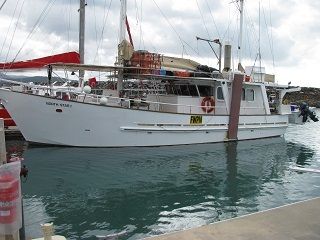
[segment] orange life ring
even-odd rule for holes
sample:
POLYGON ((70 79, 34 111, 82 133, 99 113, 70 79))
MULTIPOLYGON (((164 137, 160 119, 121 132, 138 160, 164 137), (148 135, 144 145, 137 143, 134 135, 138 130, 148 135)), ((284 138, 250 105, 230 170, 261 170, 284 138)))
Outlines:
POLYGON ((201 103, 202 109, 205 113, 211 113, 214 109, 215 107, 215 103, 214 98, 210 97, 204 97, 201 103))

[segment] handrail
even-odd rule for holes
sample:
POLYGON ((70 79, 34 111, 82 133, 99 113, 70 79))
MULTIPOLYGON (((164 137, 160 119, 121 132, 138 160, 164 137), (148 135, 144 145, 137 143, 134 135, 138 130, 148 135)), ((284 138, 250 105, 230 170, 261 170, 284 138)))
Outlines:
MULTIPOLYGON (((161 111, 160 108, 162 106, 169 106, 182 107, 189 108, 189 112, 191 115, 193 109, 205 109, 207 110, 202 112, 207 113, 208 113, 208 110, 213 108, 214 110, 219 109, 226 109, 226 107, 224 106, 206 106, 196 105, 182 104, 172 103, 158 102, 150 101, 139 99, 134 99, 118 97, 102 95, 90 94, 86 94, 82 92, 79 91, 76 87, 66 86, 65 87, 57 86, 54 88, 46 86, 41 85, 37 85, 23 84, 23 86, 28 87, 46 90, 51 89, 57 91, 65 92, 69 92, 77 94, 78 98, 77 99, 82 96, 87 99, 90 97, 94 99, 96 99, 96 103, 99 103, 99 100, 104 97, 108 99, 107 100, 111 99, 116 100, 120 106, 124 107, 123 106, 122 102, 126 102, 128 108, 132 108, 132 103, 144 104, 148 104, 148 110, 150 105, 150 104, 154 104, 159 109, 155 111, 161 111)), ((264 107, 240 107, 240 109, 264 109, 264 107)), ((10 80, 7 82, 15 82, 10 80)), ((138 106, 138 108, 140 107, 142 106, 138 106)))
MULTIPOLYGON (((192 110, 193 108, 198 109, 206 109, 206 112, 204 113, 208 113, 207 110, 213 108, 214 110, 219 109, 225 109, 225 107, 223 106, 204 106, 198 105, 180 104, 172 103, 158 102, 150 101, 139 99, 134 99, 117 97, 111 96, 99 95, 87 94, 87 97, 91 97, 96 98, 97 102, 99 102, 99 98, 100 99, 104 97, 108 99, 109 100, 110 99, 127 102, 128 104, 128 108, 132 108, 131 107, 132 102, 136 103, 140 103, 151 105, 149 104, 154 104, 159 106, 160 107, 161 105, 168 106, 186 107, 190 109, 190 111, 188 112, 192 113, 192 110)), ((265 109, 262 107, 239 107, 242 109, 265 109)))

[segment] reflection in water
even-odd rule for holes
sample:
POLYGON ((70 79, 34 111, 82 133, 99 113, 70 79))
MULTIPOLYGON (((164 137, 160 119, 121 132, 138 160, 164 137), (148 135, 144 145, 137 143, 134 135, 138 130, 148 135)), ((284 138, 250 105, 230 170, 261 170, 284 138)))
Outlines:
POLYGON ((315 156, 315 151, 302 145, 300 146, 296 144, 290 143, 288 145, 289 150, 288 155, 293 157, 297 159, 295 161, 297 165, 301 165, 301 166, 310 164, 308 161, 313 158, 314 154, 315 156))
POLYGON ((225 190, 224 192, 225 196, 230 196, 228 203, 229 206, 233 206, 234 208, 234 214, 232 214, 233 217, 237 216, 237 204, 239 200, 238 187, 239 189, 237 174, 238 176, 237 165, 237 146, 238 142, 233 142, 225 144, 226 153, 227 157, 226 164, 227 164, 226 169, 227 176, 226 177, 225 186, 225 190))
POLYGON ((233 217, 302 199, 308 195, 320 195, 320 188, 317 188, 316 179, 289 172, 288 167, 294 163, 303 164, 311 164, 316 152, 296 143, 287 143, 282 137, 269 139, 229 143, 168 147, 140 148, 120 148, 108 149, 45 147, 24 149, 23 155, 30 172, 28 182, 23 187, 27 235, 34 237, 40 236, 39 222, 53 221, 59 234, 65 235, 69 239, 95 239, 94 235, 105 235, 123 231, 127 232, 126 238, 134 239, 197 226, 233 217), (306 184, 310 187, 306 195, 306 184))

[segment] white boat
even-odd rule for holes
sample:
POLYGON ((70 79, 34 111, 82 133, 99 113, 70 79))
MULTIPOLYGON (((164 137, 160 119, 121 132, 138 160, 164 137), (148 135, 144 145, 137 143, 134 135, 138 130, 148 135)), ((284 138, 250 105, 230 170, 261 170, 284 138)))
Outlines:
MULTIPOLYGON (((79 64, 51 64, 52 69, 62 69, 66 72, 72 72, 80 70, 80 80, 83 80, 83 71, 95 71, 109 73, 109 79, 117 79, 117 91, 110 90, 110 94, 104 95, 91 94, 90 86, 85 86, 82 93, 73 92, 72 97, 65 99, 50 94, 44 95, 10 89, 0 89, 0 99, 15 121, 21 132, 27 141, 34 143, 84 147, 115 147, 138 146, 156 146, 207 143, 264 138, 280 136, 284 134, 288 125, 288 116, 291 107, 281 103, 286 92, 300 90, 284 86, 272 87, 278 92, 277 109, 272 109, 269 104, 269 98, 264 80, 265 74, 261 70, 257 72, 253 67, 251 76, 246 76, 241 65, 241 57, 239 61, 239 71, 231 72, 231 56, 225 55, 224 71, 215 71, 211 69, 205 73, 195 66, 195 61, 175 58, 169 60, 161 55, 145 52, 134 52, 131 45, 124 39, 125 34, 126 1, 122 0, 121 17, 121 42, 119 46, 118 65, 110 67, 79 64), (138 98, 130 98, 123 89, 123 81, 134 81, 136 80, 156 83, 157 87, 161 87, 161 91, 146 92, 138 98), (170 66, 166 65, 165 61, 169 62, 170 66)), ((84 1, 80 2, 80 14, 84 12, 84 1)), ((225 52, 230 52, 231 45, 225 45, 225 52)), ((243 0, 241 0, 241 11, 243 15, 243 0)), ((80 51, 83 45, 83 41, 80 45, 80 51)))

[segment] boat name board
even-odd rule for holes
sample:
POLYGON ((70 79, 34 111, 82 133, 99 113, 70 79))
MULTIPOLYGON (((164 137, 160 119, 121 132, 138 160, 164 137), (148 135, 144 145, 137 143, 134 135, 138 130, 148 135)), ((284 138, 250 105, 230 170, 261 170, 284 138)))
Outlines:
POLYGON ((194 116, 190 116, 190 122, 191 126, 193 124, 202 124, 202 116, 200 115, 192 115, 194 116))
POLYGON ((52 106, 59 107, 71 108, 73 106, 70 104, 63 103, 49 102, 47 100, 46 105, 52 106))

